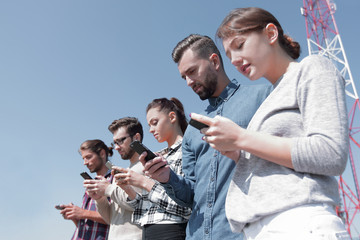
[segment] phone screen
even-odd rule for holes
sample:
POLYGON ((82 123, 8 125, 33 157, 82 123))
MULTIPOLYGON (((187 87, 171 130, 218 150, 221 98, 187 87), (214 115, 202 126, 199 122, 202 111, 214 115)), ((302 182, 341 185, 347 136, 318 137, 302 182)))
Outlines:
MULTIPOLYGON (((115 166, 109 159, 105 164, 106 166, 109 170, 113 170, 112 167, 115 166)), ((114 170, 114 174, 120 173, 119 172, 118 170, 114 170)))
POLYGON ((209 127, 209 126, 205 124, 200 122, 193 119, 190 119, 189 124, 190 125, 200 130, 203 128, 208 127, 209 127))
POLYGON ((61 205, 57 205, 54 207, 58 210, 63 210, 65 208, 60 206, 61 205))
POLYGON ((156 155, 144 145, 140 142, 139 141, 135 141, 131 143, 130 146, 132 148, 139 154, 142 154, 143 152, 147 152, 147 156, 146 156, 145 160, 148 161, 156 157, 156 155))
POLYGON ((92 178, 87 172, 83 172, 79 174, 85 179, 92 179, 92 178))
POLYGON ((106 166, 109 170, 112 170, 113 165, 114 166, 112 162, 108 160, 108 162, 107 160, 105 164, 106 166))

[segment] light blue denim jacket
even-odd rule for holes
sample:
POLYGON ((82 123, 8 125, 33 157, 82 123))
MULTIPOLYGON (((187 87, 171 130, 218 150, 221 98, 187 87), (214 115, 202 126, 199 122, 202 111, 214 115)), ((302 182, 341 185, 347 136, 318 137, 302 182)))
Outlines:
MULTIPOLYGON (((241 234, 232 232, 225 214, 225 201, 229 184, 235 168, 235 162, 209 146, 202 138, 200 131, 189 125, 184 135, 182 148, 183 154, 183 166, 184 178, 172 172, 171 172, 169 182, 163 185, 170 196, 178 203, 193 208, 187 227, 187 234, 186 239, 196 240, 200 240, 238 239, 242 239, 241 234)), ((209 105, 202 114, 211 117, 218 115, 226 117, 232 120, 245 129, 258 108, 271 91, 272 85, 240 85, 236 80, 232 80, 219 97, 209 99, 209 105)))

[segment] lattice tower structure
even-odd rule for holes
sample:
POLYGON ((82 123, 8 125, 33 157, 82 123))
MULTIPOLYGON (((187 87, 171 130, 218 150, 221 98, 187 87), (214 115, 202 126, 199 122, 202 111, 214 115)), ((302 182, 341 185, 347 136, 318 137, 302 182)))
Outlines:
POLYGON ((360 237, 359 228, 355 225, 360 223, 360 219, 359 184, 357 170, 356 165, 360 165, 359 156, 359 152, 360 146, 359 142, 360 122, 358 117, 360 109, 359 100, 355 85, 348 62, 337 26, 335 21, 334 14, 336 10, 336 4, 330 0, 303 0, 303 6, 300 13, 305 17, 307 36, 307 40, 309 55, 316 54, 323 55, 331 59, 344 77, 346 86, 347 102, 349 111, 348 115, 349 121, 349 139, 350 143, 349 152, 349 164, 351 168, 352 178, 345 181, 344 176, 339 176, 339 193, 342 200, 341 205, 337 207, 337 213, 342 218, 351 237, 360 237))

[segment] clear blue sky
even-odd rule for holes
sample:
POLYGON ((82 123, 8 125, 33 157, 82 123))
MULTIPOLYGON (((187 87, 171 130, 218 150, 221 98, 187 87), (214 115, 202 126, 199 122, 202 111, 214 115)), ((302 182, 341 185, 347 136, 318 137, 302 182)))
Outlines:
MULTIPOLYGON (((43 0, 2 0, 0 4, 0 109, 1 117, 0 132, 1 166, 5 171, 1 173, 0 224, 1 239, 70 239, 75 228, 72 222, 64 220, 58 211, 53 208, 55 204, 72 202, 79 205, 84 191, 79 173, 87 169, 77 151, 83 140, 99 138, 110 144, 112 136, 106 127, 114 120, 126 116, 137 116, 144 125, 145 135, 144 143, 155 151, 165 146, 156 142, 149 133, 145 118, 145 108, 152 99, 160 97, 178 97, 183 103, 187 113, 200 111, 205 106, 180 77, 176 66, 171 59, 171 52, 176 43, 191 33, 199 33, 214 37, 217 27, 230 10, 237 7, 257 6, 267 9, 277 17, 287 33, 300 42, 303 49, 302 57, 307 56, 305 21, 300 12, 303 0, 225 0, 185 0, 181 1, 165 0, 135 0, 131 1, 117 0, 63 0, 59 1, 43 0)), ((356 23, 360 8, 360 0, 337 0, 336 19, 356 85, 360 87, 359 44, 360 30, 356 23)), ((225 67, 230 78, 235 78, 246 85, 251 83, 240 75, 225 58, 225 67)), ((128 166, 128 162, 122 160, 116 152, 111 160, 117 165, 128 166)), ((346 176, 350 176, 347 169, 346 176)))

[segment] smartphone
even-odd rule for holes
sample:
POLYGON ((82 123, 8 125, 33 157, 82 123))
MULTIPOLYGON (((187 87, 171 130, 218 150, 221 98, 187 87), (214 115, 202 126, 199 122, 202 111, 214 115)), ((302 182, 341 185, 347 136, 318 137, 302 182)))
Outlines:
POLYGON ((141 142, 137 141, 133 141, 130 145, 130 147, 134 149, 138 154, 142 154, 143 152, 147 152, 147 156, 146 156, 145 160, 148 161, 156 157, 156 155, 144 145, 141 142))
POLYGON ((200 130, 203 128, 208 127, 209 127, 209 126, 205 124, 200 122, 193 119, 190 119, 189 124, 190 125, 200 130))
POLYGON ((60 205, 56 205, 55 208, 58 210, 62 210, 66 207, 61 207, 60 205))
MULTIPOLYGON (((106 166, 109 170, 112 170, 112 167, 115 166, 109 159, 105 164, 106 166)), ((113 170, 115 171, 114 174, 121 173, 117 170, 113 170)))
POLYGON ((93 179, 87 172, 83 172, 79 174, 81 175, 84 179, 93 179))

